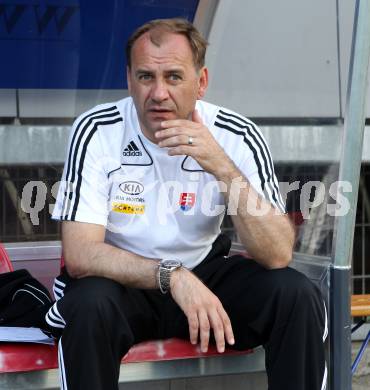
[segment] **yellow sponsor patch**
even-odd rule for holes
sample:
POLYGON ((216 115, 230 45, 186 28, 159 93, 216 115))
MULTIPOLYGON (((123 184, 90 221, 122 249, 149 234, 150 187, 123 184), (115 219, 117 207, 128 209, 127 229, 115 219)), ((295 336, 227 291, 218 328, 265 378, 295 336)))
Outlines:
POLYGON ((113 211, 126 214, 140 214, 140 215, 145 213, 145 205, 135 205, 123 203, 119 203, 115 202, 113 204, 112 211, 113 211))

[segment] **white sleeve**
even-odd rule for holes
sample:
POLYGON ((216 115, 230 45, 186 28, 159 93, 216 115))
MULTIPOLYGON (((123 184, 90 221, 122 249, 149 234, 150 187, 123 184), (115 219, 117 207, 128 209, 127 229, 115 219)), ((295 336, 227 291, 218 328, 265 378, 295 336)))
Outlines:
POLYGON ((109 193, 109 183, 107 174, 104 165, 104 156, 97 130, 100 125, 110 125, 122 120, 114 111, 100 110, 77 118, 73 126, 69 142, 69 147, 63 173, 62 180, 60 184, 56 202, 52 216, 53 219, 85 222, 98 224, 106 226, 109 211, 108 207, 109 193))
POLYGON ((250 122, 250 126, 246 133, 242 147, 247 147, 244 160, 243 158, 240 164, 239 168, 251 184, 255 190, 271 203, 274 207, 278 208, 281 212, 286 212, 285 206, 279 188, 279 184, 275 174, 273 162, 270 151, 262 134, 258 127, 250 122))

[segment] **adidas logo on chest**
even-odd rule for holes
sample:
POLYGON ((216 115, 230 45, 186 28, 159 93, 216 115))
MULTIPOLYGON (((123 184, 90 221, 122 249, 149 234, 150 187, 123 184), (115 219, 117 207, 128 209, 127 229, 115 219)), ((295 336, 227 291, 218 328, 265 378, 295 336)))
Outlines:
POLYGON ((123 151, 123 156, 142 156, 142 152, 139 149, 134 141, 130 141, 129 143, 123 151))

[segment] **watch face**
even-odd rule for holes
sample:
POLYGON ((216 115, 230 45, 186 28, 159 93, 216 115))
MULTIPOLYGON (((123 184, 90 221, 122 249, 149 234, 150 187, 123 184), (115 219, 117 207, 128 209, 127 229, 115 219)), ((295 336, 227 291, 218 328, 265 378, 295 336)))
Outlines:
POLYGON ((176 268, 181 266, 183 264, 180 261, 176 260, 163 260, 161 263, 161 265, 167 268, 176 268))

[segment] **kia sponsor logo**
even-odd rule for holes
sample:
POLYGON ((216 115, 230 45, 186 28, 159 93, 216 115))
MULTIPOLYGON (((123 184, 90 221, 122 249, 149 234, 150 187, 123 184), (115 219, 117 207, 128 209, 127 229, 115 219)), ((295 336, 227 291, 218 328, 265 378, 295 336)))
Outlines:
POLYGON ((141 183, 134 181, 128 181, 121 183, 119 186, 122 192, 123 192, 130 195, 138 195, 144 191, 144 187, 141 183))

